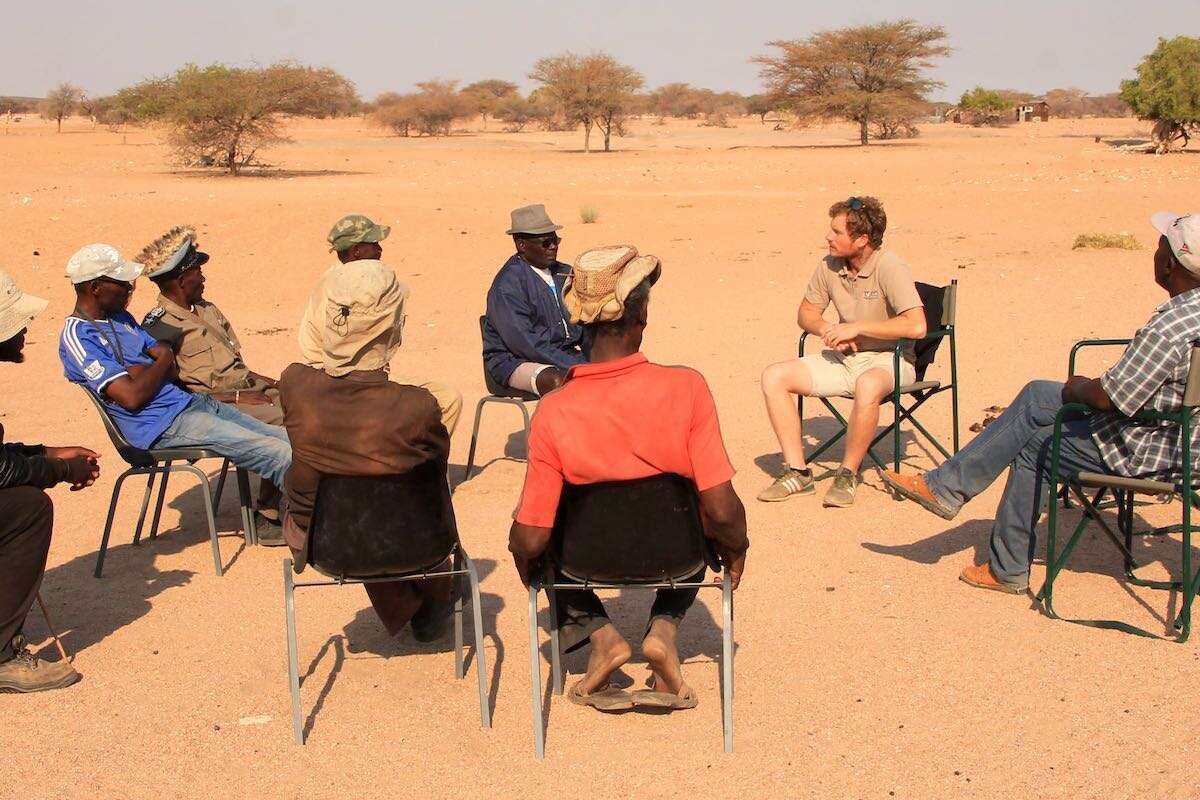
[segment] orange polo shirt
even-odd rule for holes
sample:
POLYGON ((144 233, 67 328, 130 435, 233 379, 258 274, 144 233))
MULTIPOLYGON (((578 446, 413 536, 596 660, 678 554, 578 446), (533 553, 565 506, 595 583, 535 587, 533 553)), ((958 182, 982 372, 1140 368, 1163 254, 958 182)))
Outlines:
POLYGON ((564 386, 542 398, 533 418, 529 437, 527 473, 515 520, 528 526, 553 527, 563 483, 581 484, 642 478, 664 473, 675 473, 692 479, 700 492, 729 481, 734 473, 723 444, 713 398, 703 376, 688 367, 653 365, 639 352, 618 360, 572 366, 564 386))

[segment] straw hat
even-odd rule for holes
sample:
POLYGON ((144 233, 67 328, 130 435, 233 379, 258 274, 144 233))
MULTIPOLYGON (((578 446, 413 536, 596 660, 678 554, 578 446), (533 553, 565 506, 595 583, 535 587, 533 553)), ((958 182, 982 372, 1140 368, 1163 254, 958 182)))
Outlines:
POLYGON ((647 278, 653 285, 661 275, 661 261, 654 255, 639 256, 636 248, 630 245, 616 245, 588 249, 577 257, 564 289, 563 301, 574 324, 615 321, 622 316, 626 299, 631 291, 647 278))
POLYGON ((15 336, 23 329, 39 314, 45 310, 48 304, 47 300, 22 292, 8 273, 0 270, 0 343, 7 341, 15 336))

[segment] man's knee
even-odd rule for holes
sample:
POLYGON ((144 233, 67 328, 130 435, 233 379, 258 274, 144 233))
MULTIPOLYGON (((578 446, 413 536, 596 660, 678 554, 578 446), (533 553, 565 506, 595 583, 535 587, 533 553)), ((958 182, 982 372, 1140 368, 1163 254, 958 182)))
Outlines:
POLYGON ((1056 381, 1040 379, 1028 382, 1018 395, 1017 400, 1037 401, 1041 403, 1050 402, 1061 402, 1063 383, 1056 381))
POLYGON ((807 368, 797 360, 773 363, 763 371, 760 381, 762 391, 766 395, 775 395, 787 393, 800 394, 806 394, 810 383, 807 373, 807 368))
POLYGON ((44 490, 31 486, 19 486, 0 490, 0 505, 6 518, 4 527, 12 526, 20 530, 34 532, 49 538, 53 523, 53 502, 44 490))
POLYGON ((854 397, 854 404, 860 407, 878 406, 884 397, 890 393, 893 387, 893 376, 883 370, 871 369, 859 376, 855 382, 854 397))

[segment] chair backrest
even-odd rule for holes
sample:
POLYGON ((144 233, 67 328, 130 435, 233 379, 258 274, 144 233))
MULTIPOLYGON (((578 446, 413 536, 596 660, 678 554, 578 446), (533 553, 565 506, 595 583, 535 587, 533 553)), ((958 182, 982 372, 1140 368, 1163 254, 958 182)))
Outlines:
POLYGON ((349 579, 413 573, 436 566, 453 552, 458 542, 457 528, 443 464, 431 460, 405 474, 380 476, 323 475, 320 479, 308 534, 306 562, 327 575, 349 579))
MULTIPOLYGON (((954 279, 948 286, 939 286, 918 282, 915 285, 923 304, 928 333, 954 327, 955 322, 957 283, 954 279)), ((928 367, 934 362, 936 353, 945 336, 921 338, 914 346, 915 362, 915 369, 917 380, 923 380, 928 367)))
POLYGON ((132 466, 149 466, 155 463, 153 456, 147 451, 133 446, 126 438, 109 414, 104 402, 90 389, 86 386, 81 384, 75 384, 82 390, 99 414, 110 440, 122 458, 132 466))
POLYGON ((642 479, 564 486, 556 517, 551 553, 556 566, 564 573, 575 579, 609 583, 647 583, 683 579, 693 575, 706 564, 716 564, 711 549, 704 536, 696 490, 692 481, 677 474, 661 474, 642 479))
POLYGON ((1185 390, 1183 404, 1186 407, 1194 408, 1200 405, 1200 346, 1193 345, 1191 352, 1188 378, 1185 390))

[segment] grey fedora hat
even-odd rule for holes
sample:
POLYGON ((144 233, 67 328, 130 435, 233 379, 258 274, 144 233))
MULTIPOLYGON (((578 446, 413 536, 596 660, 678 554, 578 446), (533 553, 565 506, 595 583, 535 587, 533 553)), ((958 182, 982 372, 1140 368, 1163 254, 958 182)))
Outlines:
POLYGON ((545 234, 560 230, 563 226, 555 224, 548 215, 543 204, 533 204, 514 209, 511 213, 511 228, 505 232, 509 235, 524 234, 535 235, 545 234))

